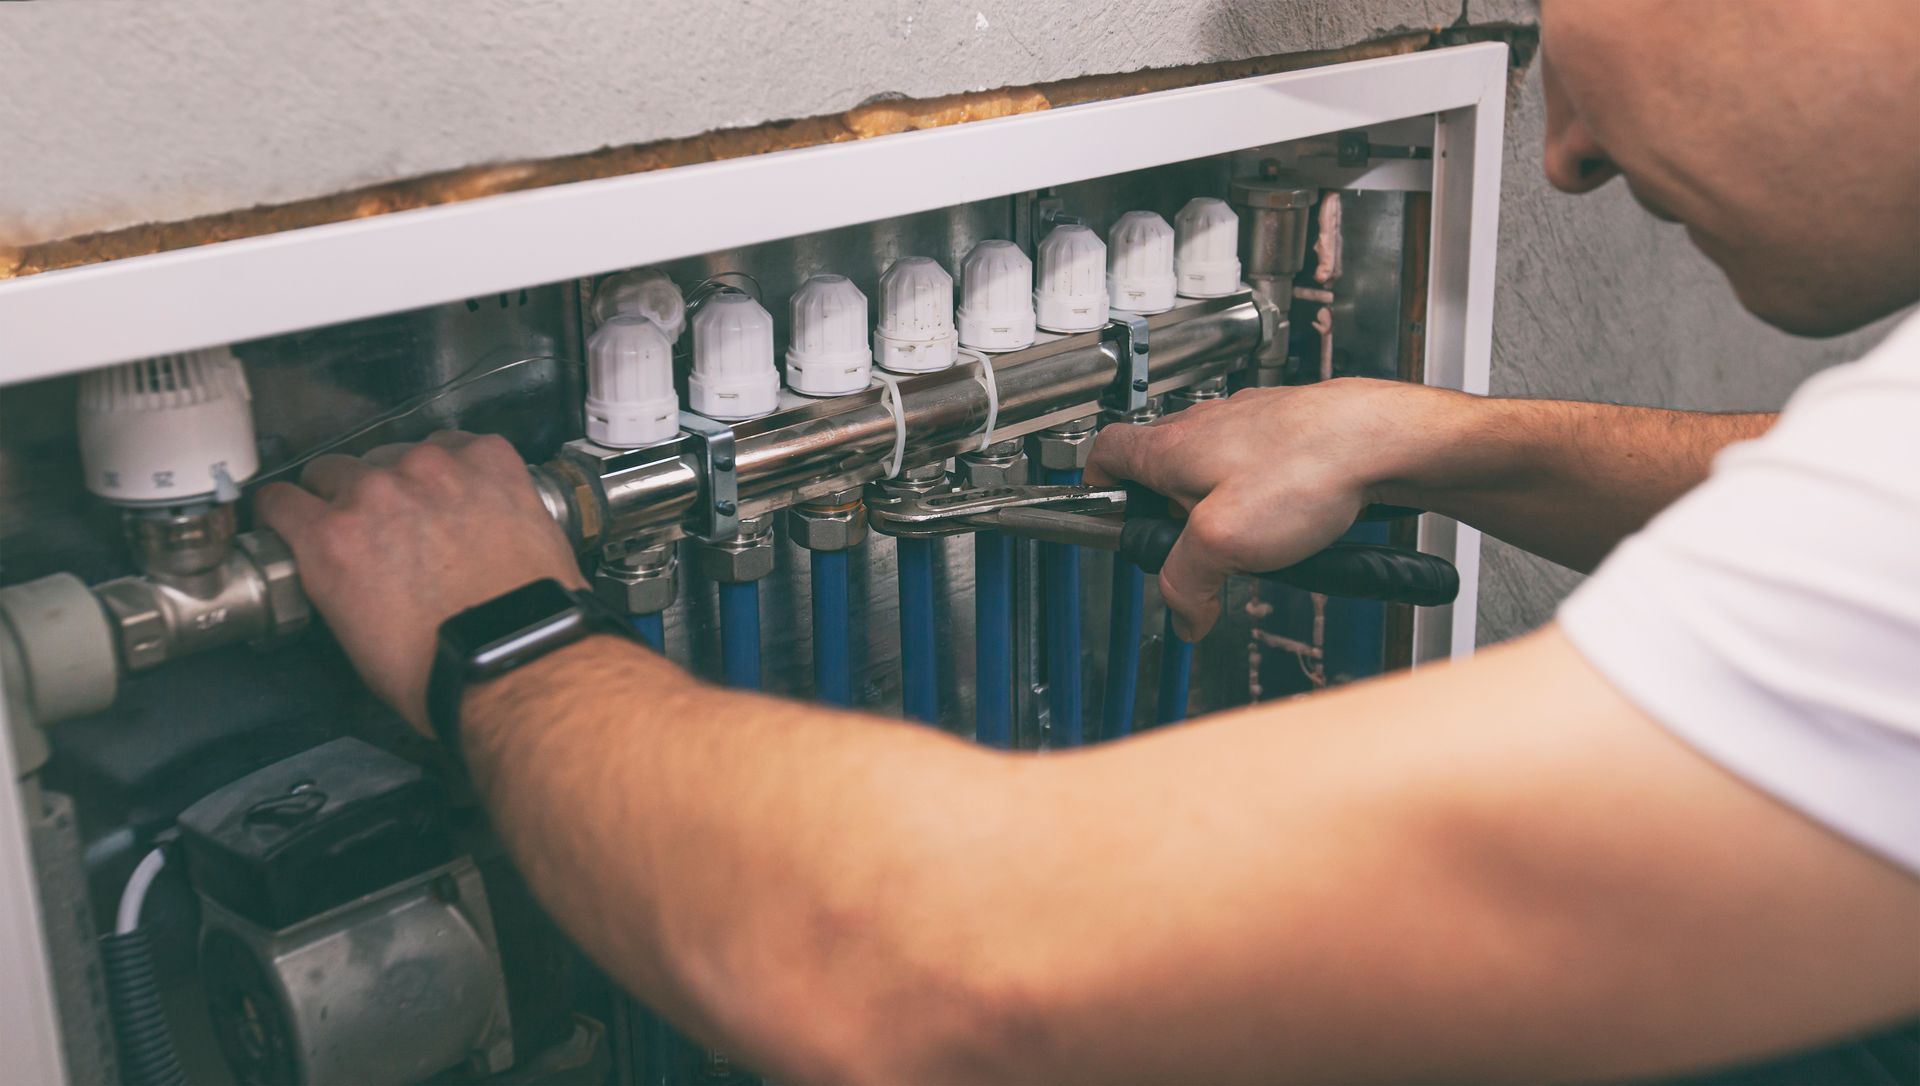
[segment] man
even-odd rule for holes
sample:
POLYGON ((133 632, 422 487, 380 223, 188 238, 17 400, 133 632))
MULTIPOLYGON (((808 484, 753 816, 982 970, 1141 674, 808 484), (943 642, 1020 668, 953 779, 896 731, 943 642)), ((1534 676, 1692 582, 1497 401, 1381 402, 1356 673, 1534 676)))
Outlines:
MULTIPOLYGON (((1606 562, 1546 629, 1468 660, 1047 758, 992 753, 926 729, 709 687, 619 638, 590 637, 463 695, 463 755, 516 859, 555 916, 614 976, 693 1033, 786 1081, 1551 1080, 1679 1073, 1855 1036, 1920 1015, 1920 328, 1910 323, 1870 358, 1811 381, 1781 419, 1505 401, 1367 381, 1257 392, 1100 437, 1089 474, 1139 480, 1181 501, 1192 520, 1160 583, 1191 635, 1212 623, 1225 574, 1286 564, 1329 542, 1369 499, 1415 505, 1456 517, 1579 569, 1606 562)), ((1581 193, 1620 173, 1654 213, 1682 222, 1757 315, 1794 332, 1825 334, 1859 326, 1920 299, 1919 19, 1909 0, 1831 4, 1546 0, 1542 13, 1550 120, 1546 169, 1560 187, 1581 193)), ((578 568, 503 441, 444 433, 415 448, 313 461, 304 483, 261 492, 260 517, 290 540, 313 598, 373 688, 420 726, 435 631, 448 616, 541 577, 579 586, 578 568)))

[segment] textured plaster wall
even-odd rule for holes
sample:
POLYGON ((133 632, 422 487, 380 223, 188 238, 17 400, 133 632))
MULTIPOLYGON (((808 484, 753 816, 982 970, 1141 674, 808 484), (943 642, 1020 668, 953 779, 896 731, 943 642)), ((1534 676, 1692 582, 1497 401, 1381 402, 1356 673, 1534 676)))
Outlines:
MULTIPOLYGON (((202 0, 0 4, 0 241, 20 245, 148 221, 181 219, 250 205, 281 203, 433 172, 487 163, 556 156, 839 111, 879 97, 925 97, 1070 77, 1341 46, 1396 28, 1447 25, 1460 15, 1461 0, 1036 0, 530 0, 316 0, 271 4, 202 0)), ((1474 18, 1519 14, 1524 0, 1474 0, 1474 18)))
MULTIPOLYGON (((1551 188, 1539 165, 1546 116, 1536 67, 1509 110, 1503 184, 1499 282, 1495 313, 1492 390, 1496 395, 1592 400, 1704 410, 1772 410, 1781 406, 1798 383, 1816 370, 1857 356, 1886 333, 1886 325, 1825 342, 1797 339, 1773 330, 1742 310, 1717 269, 1695 250, 1679 226, 1659 222, 1641 210, 1619 181, 1587 197, 1569 197, 1551 188)), ((1481 642, 1502 640, 1540 625, 1579 577, 1560 567, 1491 540, 1484 554, 1480 608, 1481 642)))
MULTIPOLYGON (((1402 28, 1529 19, 1532 6, 1521 0, 983 0, 962 4, 893 0, 453 0, 335 0, 261 6, 232 0, 178 0, 172 3, 0 4, 0 241, 20 245, 86 232, 286 202, 462 167, 554 156, 840 111, 883 97, 922 97, 1080 76, 1338 47, 1402 28)), ((1495 392, 1709 408, 1776 407, 1809 371, 1857 352, 1869 336, 1820 344, 1788 339, 1742 314, 1716 273, 1675 229, 1645 217, 1618 186, 1579 201, 1551 192, 1536 165, 1543 119, 1537 74, 1527 82, 1510 118, 1494 370, 1495 392)), ((1573 577, 1501 546, 1489 546, 1481 607, 1484 638, 1508 637, 1544 620, 1573 577)))

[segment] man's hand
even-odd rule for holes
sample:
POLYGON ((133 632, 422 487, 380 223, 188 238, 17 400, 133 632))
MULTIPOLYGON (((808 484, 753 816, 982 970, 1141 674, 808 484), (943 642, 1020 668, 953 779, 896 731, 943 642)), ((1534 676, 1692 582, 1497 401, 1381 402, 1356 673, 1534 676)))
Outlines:
POLYGON ((301 584, 371 689, 419 728, 426 731, 425 693, 438 627, 447 617, 532 581, 550 577, 575 588, 584 584, 568 543, 540 501, 523 462, 504 438, 443 431, 418 444, 381 446, 362 458, 334 454, 315 458, 301 473, 302 488, 278 482, 261 489, 255 501, 259 521, 284 537, 298 561, 301 584))
POLYGON ((1298 387, 1247 389, 1223 401, 1204 402, 1147 426, 1111 426, 1099 432, 1086 473, 1096 485, 1134 479, 1189 510, 1189 523, 1164 566, 1159 582, 1183 638, 1203 635, 1219 616, 1221 586, 1230 574, 1275 569, 1300 561, 1338 539, 1368 502, 1409 506, 1449 516, 1574 569, 1590 570, 1623 538, 1707 476, 1713 456, 1728 444, 1760 435, 1773 423, 1771 414, 1716 414, 1558 401, 1494 399, 1400 382, 1347 378, 1298 387))
POLYGON ((1397 474, 1415 439, 1429 432, 1428 419, 1462 396, 1421 386, 1378 380, 1346 379, 1299 387, 1247 389, 1225 400, 1203 402, 1146 426, 1109 426, 1099 432, 1086 474, 1095 486, 1133 479, 1189 510, 1188 523, 1159 576, 1163 596, 1176 613, 1176 627, 1183 639, 1198 639, 1218 620, 1221 589, 1228 575, 1283 568, 1322 550, 1348 529, 1368 502, 1381 499, 1373 489, 1397 474))

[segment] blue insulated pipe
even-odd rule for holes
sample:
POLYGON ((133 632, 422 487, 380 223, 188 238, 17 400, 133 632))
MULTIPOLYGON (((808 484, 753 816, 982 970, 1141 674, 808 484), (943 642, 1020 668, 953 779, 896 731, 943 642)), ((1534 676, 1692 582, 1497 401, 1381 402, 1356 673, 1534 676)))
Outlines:
POLYGON ((852 705, 851 630, 849 603, 849 552, 845 550, 817 550, 811 552, 813 660, 815 691, 821 701, 837 706, 852 705))
POLYGON ((1013 592, 1014 544, 1011 538, 1001 532, 982 532, 975 536, 976 614, 976 742, 1000 749, 1009 749, 1012 741, 1013 697, 1013 592))
POLYGON ((1107 739, 1121 738, 1131 733, 1137 692, 1144 603, 1144 573, 1139 566, 1117 554, 1114 558, 1110 593, 1111 623, 1102 708, 1102 737, 1107 739))
POLYGON ((664 653, 664 611, 632 616, 631 621, 634 630, 648 646, 658 653, 664 653))
POLYGON ((903 709, 908 718, 931 724, 939 721, 937 657, 935 643, 933 555, 934 541, 926 539, 901 539, 897 546, 903 685, 903 709))
POLYGON ((1172 615, 1169 610, 1163 629, 1163 654, 1160 671, 1157 710, 1157 722, 1161 724, 1179 723, 1186 718, 1189 698, 1191 670, 1194 646, 1177 635, 1173 626, 1172 615))
POLYGON ((734 583, 721 582, 718 586, 719 593, 723 682, 728 686, 738 689, 759 689, 761 679, 759 589, 757 580, 734 583))
MULTIPOLYGON (((1081 672, 1081 620, 1080 549, 1072 544, 1041 544, 1044 591, 1046 655, 1048 671, 1049 703, 1055 747, 1073 747, 1083 743, 1081 672)), ((1082 476, 1078 469, 1048 469, 1042 473, 1044 485, 1079 485, 1082 476)))

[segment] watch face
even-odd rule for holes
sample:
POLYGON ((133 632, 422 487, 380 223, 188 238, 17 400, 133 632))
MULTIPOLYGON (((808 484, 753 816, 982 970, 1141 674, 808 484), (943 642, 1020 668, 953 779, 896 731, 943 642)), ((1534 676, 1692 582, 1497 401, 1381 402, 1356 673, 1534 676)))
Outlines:
POLYGON ((484 672, 510 665, 525 651, 544 644, 551 637, 563 634, 574 636, 584 621, 577 601, 556 580, 544 579, 514 590, 452 618, 442 627, 442 638, 461 655, 466 657, 476 672, 484 672))

